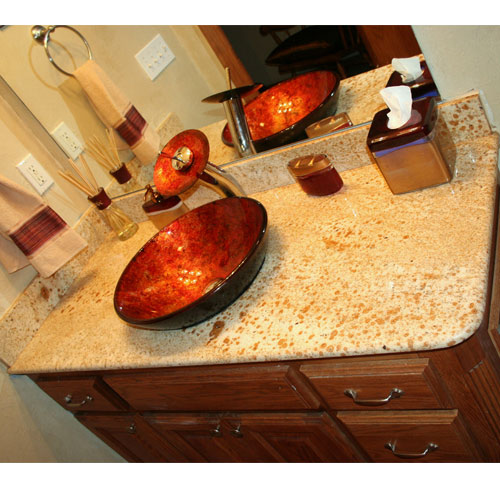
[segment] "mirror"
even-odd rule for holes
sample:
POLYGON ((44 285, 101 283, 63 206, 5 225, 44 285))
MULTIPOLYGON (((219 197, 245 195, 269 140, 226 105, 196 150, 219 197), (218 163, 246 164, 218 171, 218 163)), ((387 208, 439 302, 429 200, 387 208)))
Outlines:
MULTIPOLYGON (((218 38, 212 47, 219 56, 221 63, 230 66, 232 77, 236 66, 237 78, 233 78, 238 86, 253 82, 264 83, 263 91, 279 82, 315 69, 328 69, 338 74, 341 79, 336 114, 347 113, 354 126, 369 122, 377 111, 386 107, 378 93, 387 83, 392 72, 390 65, 392 57, 407 57, 420 54, 421 50, 410 26, 236 26, 202 27, 207 40, 218 38), (218 27, 229 42, 227 47, 220 47, 221 33, 216 32, 218 27), (232 49, 236 55, 236 60, 227 59, 232 49)), ((229 161, 240 157, 228 148, 224 160, 229 161)), ((303 132, 294 141, 307 140, 307 135, 303 132)), ((212 140, 219 139, 221 130, 217 130, 212 140)), ((251 119, 254 119, 255 105, 252 110, 251 119)), ((225 130, 223 138, 227 136, 225 130)))
MULTIPOLYGON (((166 140, 182 130, 196 127, 207 133, 214 156, 211 160, 220 166, 239 159, 234 149, 224 145, 219 138, 226 118, 221 104, 203 104, 201 99, 227 88, 221 57, 207 34, 207 28, 228 31, 227 42, 239 51, 237 33, 244 36, 241 26, 208 27, 188 26, 74 26, 85 38, 91 47, 94 58, 105 70, 111 78, 148 119, 155 128, 166 123, 166 140), (154 80, 150 80, 135 60, 135 55, 157 35, 161 35, 175 56, 174 61, 154 80)), ((105 141, 105 128, 97 113, 89 104, 79 85, 74 79, 59 72, 49 61, 43 47, 37 44, 31 36, 31 26, 9 26, 1 31, 0 55, 3 61, 2 76, 47 131, 52 134, 62 121, 78 137, 85 140, 95 135, 105 141)), ((390 73, 389 68, 374 70, 377 76, 364 85, 359 82, 363 73, 353 76, 344 68, 346 78, 341 83, 337 112, 347 112, 354 126, 369 121, 380 104, 377 91, 385 86, 390 73)), ((88 56, 86 46, 69 31, 61 30, 51 36, 52 46, 51 53, 61 68, 70 70, 82 64, 88 56)), ((94 162, 90 162, 100 184, 108 185, 112 180, 108 172, 94 162)), ((141 168, 140 185, 132 183, 131 189, 142 187, 152 180, 152 168, 141 168)), ((277 73, 274 67, 275 74, 264 82, 267 86, 288 77, 290 73, 277 73)), ((381 51, 372 44, 370 50, 377 55, 372 57, 373 66, 382 66, 381 51)), ((271 49, 278 46, 269 30, 265 35, 258 33, 271 49)), ((120 143, 119 147, 122 160, 128 161, 132 156, 125 143, 120 143)), ((409 54, 396 54, 399 58, 419 53, 419 49, 409 54)), ((290 34, 299 32, 305 27, 294 27, 290 34)), ((272 27, 253 26, 257 31, 272 27)), ((245 62, 249 72, 253 71, 249 62, 245 62)), ((375 27, 366 28, 388 29, 392 27, 375 27)), ((232 77, 238 76, 233 70, 232 77)))

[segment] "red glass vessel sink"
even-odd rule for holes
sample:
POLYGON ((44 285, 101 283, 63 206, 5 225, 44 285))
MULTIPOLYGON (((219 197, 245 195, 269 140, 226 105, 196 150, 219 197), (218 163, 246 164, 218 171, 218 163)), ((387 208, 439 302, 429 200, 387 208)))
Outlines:
MULTIPOLYGON (((244 110, 253 143, 257 152, 281 146, 300 139, 306 139, 305 128, 323 118, 335 114, 339 94, 338 90, 340 79, 333 71, 321 70, 303 74, 281 82, 269 88, 245 106, 244 110)), ((222 140, 227 145, 232 145, 232 138, 227 124, 222 131, 222 140)))
POLYGON ((148 329, 167 330, 182 328, 194 325, 221 311, 235 300, 251 283, 259 271, 264 260, 267 244, 267 213, 262 204, 250 198, 231 197, 212 202, 190 211, 162 229, 145 244, 127 265, 116 286, 114 298, 115 311, 122 320, 134 326, 148 329))

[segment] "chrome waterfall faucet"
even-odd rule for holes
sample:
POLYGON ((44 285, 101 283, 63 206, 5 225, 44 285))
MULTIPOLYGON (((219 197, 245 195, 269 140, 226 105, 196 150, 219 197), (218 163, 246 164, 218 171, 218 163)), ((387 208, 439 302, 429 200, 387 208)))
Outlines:
POLYGON ((201 131, 193 129, 184 131, 172 138, 159 154, 154 171, 154 182, 157 190, 163 196, 175 196, 185 191, 198 182, 215 191, 222 197, 245 197, 245 193, 234 177, 216 165, 208 161, 209 151, 209 145, 207 137, 201 131))
POLYGON ((263 86, 259 83, 254 85, 240 87, 221 92, 208 97, 202 100, 202 102, 211 103, 222 103, 225 111, 227 121, 233 144, 241 158, 242 157, 257 154, 251 137, 242 102, 242 97, 249 95, 263 86))

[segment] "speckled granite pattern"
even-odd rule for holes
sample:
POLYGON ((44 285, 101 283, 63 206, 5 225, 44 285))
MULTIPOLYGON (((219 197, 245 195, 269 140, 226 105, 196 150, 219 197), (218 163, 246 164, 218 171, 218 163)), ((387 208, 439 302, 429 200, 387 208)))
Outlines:
MULTIPOLYGON (((81 270, 109 230, 96 215, 94 210, 89 210, 90 217, 85 223, 85 216, 79 225, 84 232, 83 236, 90 243, 88 249, 48 280, 35 279, 26 290, 0 320, 0 360, 9 365, 13 363, 16 357, 28 343, 68 287, 81 270)), ((366 147, 366 136, 369 126, 365 125, 352 129, 258 155, 252 158, 231 163, 226 168, 239 181, 249 195, 295 183, 286 169, 287 162, 294 157, 308 154, 325 153, 330 157, 339 172, 372 164, 372 159, 366 147)), ((440 106, 442 116, 446 121, 456 144, 492 133, 477 93, 473 93, 440 106)), ((115 201, 130 217, 138 222, 148 220, 141 208, 143 193, 137 193, 115 201)), ((181 196, 190 209, 218 198, 214 192, 201 186, 196 185, 181 196)), ((166 135, 175 135, 182 125, 173 113, 161 124, 166 135)), ((147 172, 138 166, 141 182, 147 183, 147 172)))
POLYGON ((36 277, 12 305, 3 316, 0 322, 0 360, 8 366, 12 363, 32 338, 55 306, 63 296, 97 249, 110 234, 110 230, 98 214, 96 208, 90 207, 86 214, 74 228, 88 243, 87 247, 52 276, 47 278, 36 277))
POLYGON ((453 101, 443 103, 440 107, 441 118, 446 121, 448 127, 451 133, 454 143, 458 143, 468 141, 473 138, 480 137, 491 133, 491 128, 486 116, 478 92, 474 92, 453 101))
POLYGON ((458 146, 457 177, 451 183, 399 196, 392 195, 375 164, 343 172, 345 187, 336 195, 318 198, 305 195, 296 184, 270 190, 255 196, 266 206, 270 220, 268 253, 263 268, 250 288, 230 307, 202 324, 183 330, 159 332, 135 329, 122 323, 114 313, 112 300, 115 284, 125 264, 155 230, 149 222, 142 224, 137 235, 123 244, 109 239, 101 247, 9 371, 19 373, 212 364, 340 356, 433 349, 454 345, 469 337, 478 327, 484 314, 497 172, 498 137, 493 134, 458 146), (224 323, 222 328, 214 328, 215 321, 224 323))

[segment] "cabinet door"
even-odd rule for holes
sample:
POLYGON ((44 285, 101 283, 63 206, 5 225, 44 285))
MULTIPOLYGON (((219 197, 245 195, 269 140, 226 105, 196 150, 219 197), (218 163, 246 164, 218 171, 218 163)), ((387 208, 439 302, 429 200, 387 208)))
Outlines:
MULTIPOLYGON (((232 429, 227 426, 219 415, 199 414, 144 414, 145 420, 167 440, 183 453, 186 460, 190 462, 249 462, 258 461, 259 446, 248 446, 248 440, 245 447, 234 446, 236 439, 230 434, 232 429)), ((272 458, 263 453, 263 461, 272 458)))
POLYGON ((478 453, 462 422, 457 410, 440 410, 438 411, 387 411, 365 412, 339 412, 337 416, 346 426, 360 445, 361 445, 375 462, 469 462, 478 460, 478 453))
POLYGON ((234 413, 221 416, 194 414, 159 414, 143 415, 147 422, 167 440, 185 455, 186 459, 195 462, 332 462, 359 461, 358 457, 353 451, 331 418, 324 412, 279 413, 234 413))
POLYGON ((92 414, 75 414, 77 419, 118 453, 130 462, 181 462, 186 461, 184 456, 162 439, 140 416, 132 414, 92 414))
POLYGON ((264 461, 277 462, 333 462, 360 461, 359 456, 355 453, 342 432, 337 426, 331 417, 324 412, 295 412, 293 413, 276 413, 236 414, 225 416, 224 421, 226 428, 231 428, 230 432, 234 442, 233 446, 238 451, 250 446, 259 449, 264 461))

